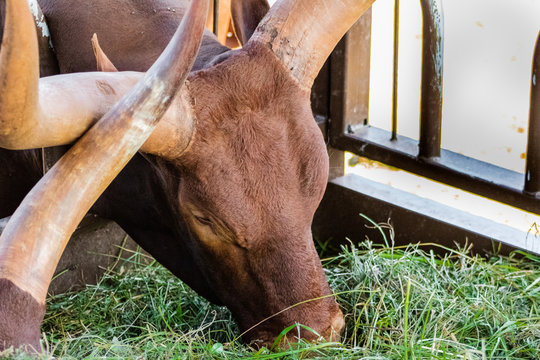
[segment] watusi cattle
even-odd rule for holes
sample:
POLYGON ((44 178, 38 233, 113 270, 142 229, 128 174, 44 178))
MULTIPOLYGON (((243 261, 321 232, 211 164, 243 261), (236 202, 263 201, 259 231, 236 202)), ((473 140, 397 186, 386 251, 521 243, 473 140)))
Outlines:
MULTIPOLYGON (((46 292, 59 258, 74 229, 88 210, 117 222, 136 242, 201 295, 230 309, 248 341, 259 340, 261 344, 271 344, 284 327, 300 322, 317 331, 324 339, 337 339, 344 325, 343 316, 329 288, 312 241, 310 225, 325 189, 328 173, 328 160, 322 135, 312 117, 309 94, 313 80, 337 42, 375 0, 278 0, 253 31, 254 21, 233 20, 243 47, 234 51, 223 46, 204 28, 208 0, 174 1, 97 0, 90 2, 67 0, 39 0, 50 29, 60 75, 39 79, 38 46, 34 22, 26 0, 5 0, 6 19, 0 57, 0 148, 0 163, 5 170, 0 176, 0 198, 10 200, 0 203, 0 218, 13 214, 0 239, 0 348, 24 346, 39 350, 40 325, 44 314, 46 292), (74 144, 50 171, 38 181, 42 167, 33 149, 74 144), (96 60, 90 40, 95 32, 110 62, 101 68, 120 72, 95 72, 96 60), (279 311, 301 302, 305 302, 286 311, 279 311), (262 319, 278 314, 256 326, 262 319)), ((247 0, 261 16, 267 3, 247 0)), ((311 341, 318 336, 303 329, 301 336, 311 341)))

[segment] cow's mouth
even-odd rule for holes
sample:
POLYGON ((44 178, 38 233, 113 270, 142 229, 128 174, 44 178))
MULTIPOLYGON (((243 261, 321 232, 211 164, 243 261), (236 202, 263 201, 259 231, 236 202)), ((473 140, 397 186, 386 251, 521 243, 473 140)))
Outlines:
POLYGON ((288 349, 295 346, 300 340, 310 342, 339 342, 341 338, 341 335, 345 327, 344 317, 340 309, 338 309, 331 319, 329 325, 323 330, 315 332, 308 330, 299 324, 291 329, 288 333, 282 335, 280 331, 274 332, 275 331, 262 330, 258 332, 255 331, 246 338, 246 342, 255 348, 259 349, 265 347, 269 349, 288 349))

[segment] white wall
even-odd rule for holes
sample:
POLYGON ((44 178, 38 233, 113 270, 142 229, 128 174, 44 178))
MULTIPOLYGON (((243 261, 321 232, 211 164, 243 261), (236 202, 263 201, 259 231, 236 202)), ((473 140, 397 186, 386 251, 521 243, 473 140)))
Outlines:
MULTIPOLYGON (((540 0, 442 0, 444 15, 444 36, 443 124, 442 147, 479 159, 520 172, 524 172, 527 135, 532 57, 536 38, 540 29, 540 0)), ((398 131, 404 135, 417 139, 418 131, 421 48, 421 13, 419 0, 400 0, 400 45, 398 121, 398 131)), ((393 12, 394 0, 377 0, 373 7, 372 66, 370 101, 370 123, 385 128, 390 128, 391 111, 393 12)))
MULTIPOLYGON (((442 134, 442 147, 519 172, 524 173, 529 109, 532 58, 536 39, 540 28, 540 0, 442 0, 444 16, 443 129, 442 134)), ((380 167, 362 164, 347 170, 372 179, 510 226, 535 233, 534 224, 540 224, 540 217, 462 191, 401 172, 390 171, 380 167)), ((419 0, 400 0, 400 35, 398 119, 398 133, 418 140, 421 52, 421 12, 419 0)), ((390 130, 391 118, 394 0, 377 0, 373 8, 370 109, 370 124, 390 130)))

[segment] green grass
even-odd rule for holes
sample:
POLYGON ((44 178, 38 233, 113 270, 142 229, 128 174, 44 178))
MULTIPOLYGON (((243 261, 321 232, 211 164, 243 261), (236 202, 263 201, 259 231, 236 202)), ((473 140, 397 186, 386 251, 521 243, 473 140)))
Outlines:
MULTIPOLYGON (((97 286, 88 286, 80 292, 54 296, 49 299, 43 329, 47 350, 42 358, 179 359, 302 359, 306 358, 343 359, 540 359, 540 257, 517 253, 509 257, 492 256, 488 259, 469 255, 467 251, 448 250, 443 258, 422 250, 423 246, 395 248, 365 242, 357 246, 350 245, 341 249, 339 255, 322 259, 328 278, 345 315, 347 324, 342 343, 301 344, 288 350, 254 350, 237 339, 239 333, 227 309, 210 305, 158 264, 144 265, 138 260, 141 255, 137 254, 127 259, 135 265, 127 270, 122 267, 106 275, 97 286)), ((24 359, 24 355, 7 351, 3 356, 24 359)))

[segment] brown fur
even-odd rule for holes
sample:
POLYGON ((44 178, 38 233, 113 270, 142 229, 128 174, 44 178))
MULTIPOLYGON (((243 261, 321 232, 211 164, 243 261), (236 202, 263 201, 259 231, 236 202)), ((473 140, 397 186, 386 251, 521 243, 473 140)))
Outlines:
POLYGON ((5 279, 0 279, 0 352, 12 345, 16 348, 24 345, 29 346, 26 350, 36 351, 40 351, 40 325, 43 319, 45 312, 45 305, 39 303, 29 294, 19 288, 10 281, 5 279))
POLYGON ((90 42, 94 32, 98 36, 102 47, 112 62, 121 71, 126 70, 145 71, 149 68, 165 48, 175 31, 186 9, 184 2, 174 0, 124 1, 38 0, 50 28, 59 64, 61 73, 66 73, 96 70, 96 62, 90 42))

